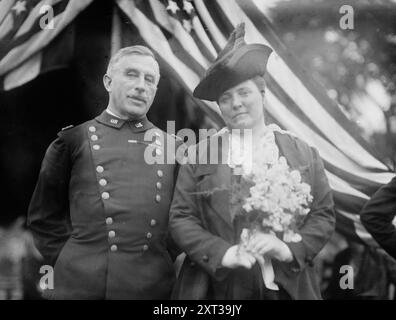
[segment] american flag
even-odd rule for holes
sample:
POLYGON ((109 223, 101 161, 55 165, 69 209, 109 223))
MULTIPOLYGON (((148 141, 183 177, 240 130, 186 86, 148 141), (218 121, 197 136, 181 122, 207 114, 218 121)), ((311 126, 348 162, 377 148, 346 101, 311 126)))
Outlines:
POLYGON ((92 0, 0 0, 0 90, 9 90, 21 85, 37 77, 39 74, 54 68, 58 68, 65 65, 71 57, 70 43, 71 39, 67 33, 60 34, 70 23, 92 0), (50 14, 45 10, 43 10, 44 6, 49 6, 53 11, 52 27, 49 23, 50 14), (57 36, 62 35, 62 40, 57 36))
MULTIPOLYGON (((349 239, 361 241, 371 245, 377 245, 361 224, 359 214, 364 204, 381 185, 390 181, 394 175, 386 165, 379 161, 366 142, 358 133, 354 123, 347 119, 337 104, 329 98, 325 90, 306 73, 297 60, 279 39, 270 22, 263 7, 264 1, 256 0, 150 0, 146 1, 116 0, 117 4, 123 13, 138 30, 143 39, 159 56, 163 65, 170 70, 190 95, 203 74, 225 44, 228 37, 237 24, 244 22, 246 30, 246 42, 251 43, 262 43, 274 48, 274 53, 268 62, 266 105, 267 110, 274 122, 284 129, 288 130, 318 149, 324 161, 327 176, 334 193, 337 217, 337 230, 349 239)), ((218 105, 206 101, 203 107, 219 126, 223 125, 219 114, 218 105)))

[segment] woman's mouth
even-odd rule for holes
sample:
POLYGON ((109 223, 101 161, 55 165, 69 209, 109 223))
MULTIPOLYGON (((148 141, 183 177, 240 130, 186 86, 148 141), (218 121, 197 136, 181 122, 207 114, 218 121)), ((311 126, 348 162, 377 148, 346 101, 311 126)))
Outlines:
POLYGON ((241 112, 243 113, 239 113, 233 116, 233 119, 237 119, 243 116, 246 116, 248 114, 245 112, 241 112))

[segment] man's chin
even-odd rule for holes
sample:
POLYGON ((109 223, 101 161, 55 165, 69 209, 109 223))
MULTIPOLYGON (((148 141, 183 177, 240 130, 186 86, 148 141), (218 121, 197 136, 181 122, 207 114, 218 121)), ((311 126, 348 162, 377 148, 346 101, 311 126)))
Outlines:
POLYGON ((146 106, 141 106, 129 105, 125 110, 128 115, 132 118, 134 119, 138 119, 144 117, 146 114, 148 110, 147 111, 146 106))

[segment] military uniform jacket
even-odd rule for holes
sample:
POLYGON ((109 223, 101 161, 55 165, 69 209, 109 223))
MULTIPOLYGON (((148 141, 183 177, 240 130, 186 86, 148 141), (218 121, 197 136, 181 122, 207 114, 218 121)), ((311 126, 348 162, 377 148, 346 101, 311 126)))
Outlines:
POLYGON ((146 119, 139 121, 127 121, 116 118, 104 111, 100 116, 79 126, 60 132, 45 154, 37 184, 29 207, 28 222, 35 238, 35 243, 47 262, 54 266, 54 290, 47 289, 44 293, 47 298, 62 299, 165 299, 169 297, 174 280, 173 264, 167 248, 168 213, 173 193, 177 164, 148 164, 144 159, 145 152, 160 158, 166 155, 166 141, 176 142, 146 119), (150 130, 153 141, 144 142, 144 134, 150 130))
MULTIPOLYGON (((232 173, 231 168, 221 160, 221 154, 226 154, 228 149, 227 139, 220 139, 221 134, 210 138, 208 146, 216 140, 220 151, 219 164, 202 164, 202 160, 196 164, 190 164, 182 165, 179 172, 170 214, 170 231, 174 240, 187 255, 178 277, 173 294, 174 299, 205 299, 211 281, 225 281, 228 269, 221 267, 221 260, 226 252, 235 242, 234 228, 231 218, 229 206, 231 177, 232 173)), ((303 181, 310 184, 313 198, 310 208, 311 209, 299 231, 303 241, 288 244, 295 259, 291 264, 272 259, 275 276, 275 282, 283 288, 292 299, 321 299, 321 294, 313 260, 329 239, 334 231, 335 223, 334 204, 331 190, 324 170, 323 163, 317 151, 297 138, 285 133, 275 132, 275 139, 280 155, 285 157, 291 169, 300 171, 303 181)), ((207 152, 201 152, 203 159, 209 159, 207 152)))

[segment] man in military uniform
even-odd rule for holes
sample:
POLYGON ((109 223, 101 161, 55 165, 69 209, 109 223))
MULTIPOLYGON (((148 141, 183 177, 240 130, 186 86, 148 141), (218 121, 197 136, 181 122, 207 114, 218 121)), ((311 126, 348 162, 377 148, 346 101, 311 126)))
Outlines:
POLYGON ((172 260, 168 250, 168 213, 173 192, 177 166, 174 162, 170 164, 148 164, 144 157, 146 148, 151 148, 154 155, 167 154, 168 136, 149 121, 146 115, 154 99, 160 77, 158 64, 152 52, 144 46, 132 46, 120 50, 111 58, 104 80, 104 85, 109 94, 108 108, 97 117, 78 126, 62 130, 55 141, 49 146, 43 161, 38 181, 29 207, 28 223, 34 235, 36 244, 46 263, 54 266, 54 288, 45 290, 44 296, 51 299, 165 299, 169 297, 175 277, 172 260), (147 142, 144 137, 148 130, 152 131, 154 140, 147 142))

